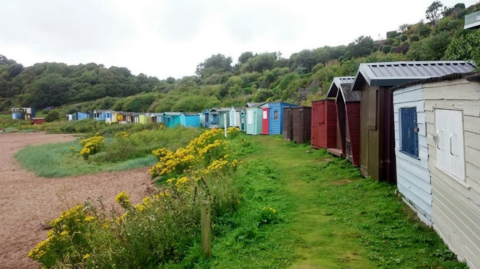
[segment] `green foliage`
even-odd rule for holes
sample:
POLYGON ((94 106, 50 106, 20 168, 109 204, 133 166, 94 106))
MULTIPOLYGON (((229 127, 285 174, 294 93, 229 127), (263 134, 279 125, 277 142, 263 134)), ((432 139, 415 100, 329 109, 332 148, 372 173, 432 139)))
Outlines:
POLYGON ((447 48, 445 54, 444 58, 447 60, 473 60, 477 63, 480 63, 480 30, 475 30, 473 31, 469 31, 453 39, 447 48))
POLYGON ((271 90, 265 89, 259 89, 256 93, 253 99, 253 102, 264 102, 268 99, 274 96, 273 92, 271 90))
POLYGON ((276 59, 276 54, 274 53, 262 53, 258 55, 250 58, 249 58, 245 64, 241 66, 242 73, 249 72, 262 72, 265 70, 273 69, 273 66, 276 59))
POLYGON ((444 56, 446 50, 451 41, 451 37, 448 32, 444 32, 439 34, 430 36, 418 42, 412 44, 409 49, 407 55, 410 60, 441 60, 444 56))
MULTIPOLYGON (((107 138, 104 147, 101 152, 91 156, 86 162, 80 155, 72 154, 72 147, 74 152, 79 152, 82 148, 78 140, 66 143, 48 144, 37 146, 31 146, 21 149, 15 156, 18 161, 28 170, 33 171, 37 176, 48 177, 62 177, 96 173, 106 171, 118 171, 154 165, 155 161, 155 157, 151 155, 151 151, 160 147, 165 147, 173 150, 177 148, 187 145, 189 141, 200 133, 201 129, 187 128, 165 128, 158 130, 158 124, 146 126, 139 124, 131 124, 129 125, 103 125, 104 129, 95 129, 102 135, 112 135, 119 132, 127 132, 131 135, 127 138, 107 138), (147 129, 147 128, 157 127, 153 129, 147 129)), ((65 127, 64 130, 74 131, 72 127, 65 127)))
POLYGON ((420 40, 420 37, 417 35, 411 35, 409 39, 411 43, 412 41, 412 43, 415 42, 416 42, 420 40))
POLYGON ((427 8, 426 13, 426 17, 430 22, 433 26, 436 26, 442 14, 446 9, 440 1, 435 1, 427 8))
POLYGON ((215 73, 228 72, 232 70, 232 69, 231 65, 232 61, 231 57, 227 57, 222 54, 216 54, 205 60, 204 62, 197 65, 196 74, 204 78, 208 77, 215 73))
POLYGON ((373 40, 371 37, 360 36, 351 43, 348 45, 347 49, 348 55, 355 58, 365 56, 371 53, 372 49, 374 45, 373 40))
POLYGON ((381 51, 384 53, 389 53, 391 50, 391 46, 387 45, 381 47, 381 51))
POLYGON ((386 35, 387 37, 388 38, 393 38, 397 37, 399 33, 396 31, 389 31, 389 33, 388 31, 386 35))
POLYGON ((45 121, 48 122, 58 121, 60 118, 60 114, 58 110, 54 109, 49 111, 47 116, 45 117, 45 121))

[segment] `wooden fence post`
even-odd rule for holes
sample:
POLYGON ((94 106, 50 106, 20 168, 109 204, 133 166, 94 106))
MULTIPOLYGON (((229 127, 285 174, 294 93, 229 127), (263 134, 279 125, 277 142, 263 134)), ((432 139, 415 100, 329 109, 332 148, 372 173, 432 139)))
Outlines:
POLYGON ((202 251, 208 259, 211 255, 211 218, 210 205, 208 201, 202 201, 201 206, 201 229, 202 247, 202 251))

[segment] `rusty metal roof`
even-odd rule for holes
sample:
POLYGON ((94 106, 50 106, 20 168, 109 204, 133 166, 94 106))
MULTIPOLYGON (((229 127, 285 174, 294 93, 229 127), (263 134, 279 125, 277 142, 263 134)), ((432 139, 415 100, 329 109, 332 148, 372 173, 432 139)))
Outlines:
POLYGON ((352 91, 359 91, 362 83, 365 82, 371 86, 384 86, 389 87, 433 77, 439 77, 455 73, 466 73, 473 72, 476 67, 473 63, 464 61, 412 61, 410 62, 406 61, 404 62, 393 62, 371 63, 362 63, 359 68, 352 87, 352 91))

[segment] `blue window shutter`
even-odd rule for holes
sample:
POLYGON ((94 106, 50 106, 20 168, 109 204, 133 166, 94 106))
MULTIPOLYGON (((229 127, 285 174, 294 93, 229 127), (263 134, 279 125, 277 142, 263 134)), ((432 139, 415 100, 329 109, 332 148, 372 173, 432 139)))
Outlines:
POLYGON ((413 156, 418 157, 419 152, 418 151, 418 138, 417 117, 416 108, 400 108, 401 126, 401 150, 406 153, 413 156))

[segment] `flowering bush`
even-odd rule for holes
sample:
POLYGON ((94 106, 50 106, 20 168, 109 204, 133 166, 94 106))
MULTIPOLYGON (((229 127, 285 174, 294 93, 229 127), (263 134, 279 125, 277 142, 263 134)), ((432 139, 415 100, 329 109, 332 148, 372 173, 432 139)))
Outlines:
POLYGON ((85 209, 84 206, 78 205, 67 211, 62 212, 60 217, 50 222, 52 230, 47 233, 47 239, 39 243, 34 249, 29 252, 28 257, 38 261, 48 268, 52 267, 57 261, 62 259, 62 257, 68 256, 72 263, 78 263, 83 261, 85 257, 90 251, 85 235, 89 228, 90 223, 95 220, 95 217, 88 214, 85 209))
MULTIPOLYGON (((157 268, 181 261, 189 254, 189 249, 200 241, 200 203, 205 200, 210 201, 213 217, 231 214, 240 204, 239 190, 231 174, 241 162, 231 157, 228 150, 230 142, 223 138, 223 130, 208 130, 193 140, 184 148, 179 148, 175 151, 164 148, 157 149, 152 152, 160 161, 150 169, 151 176, 164 178, 167 184, 160 191, 150 190, 150 194, 137 204, 133 204, 129 195, 124 190, 116 195, 115 202, 121 206, 123 212, 112 211, 110 215, 103 205, 99 211, 90 204, 75 207, 68 211, 62 213, 61 217, 51 223, 53 229, 48 235, 48 239, 39 243, 28 256, 48 268, 56 266, 66 268, 157 268)), ((229 137, 235 136, 237 131, 229 128, 229 137)), ((126 140, 131 138, 120 134, 116 138, 126 140)))
POLYGON ((279 223, 279 218, 277 212, 274 208, 270 207, 264 207, 260 213, 259 218, 259 226, 269 224, 279 223))
POLYGON ((99 152, 101 148, 104 144, 104 137, 99 135, 97 132, 95 135, 89 138, 81 140, 80 143, 83 147, 79 154, 83 156, 85 160, 86 158, 87 160, 90 155, 93 155, 99 152))

